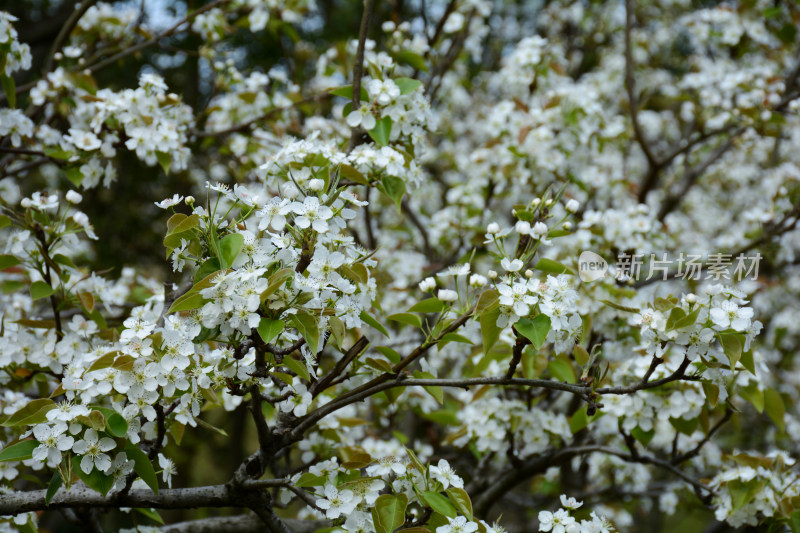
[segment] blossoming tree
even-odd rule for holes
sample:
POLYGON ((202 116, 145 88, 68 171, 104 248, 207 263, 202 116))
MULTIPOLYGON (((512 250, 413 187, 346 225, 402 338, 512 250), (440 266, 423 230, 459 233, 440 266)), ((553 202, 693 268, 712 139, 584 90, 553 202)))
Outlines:
POLYGON ((340 3, 308 0, 223 0, 178 2, 176 12, 157 14, 157 2, 23 2, 0 15, 0 333, 0 531, 37 531, 68 521, 83 530, 313 532, 682 531, 800 531, 800 485, 797 481, 800 311, 800 118, 799 5, 782 1, 694 2, 687 0, 543 1, 446 0, 340 3), (102 249, 120 250, 156 224, 162 234, 122 270, 108 269, 102 249), (211 438, 248 452, 217 480, 206 474, 211 460, 218 469, 234 453, 199 454, 211 438), (247 423, 232 434, 220 412, 247 423))

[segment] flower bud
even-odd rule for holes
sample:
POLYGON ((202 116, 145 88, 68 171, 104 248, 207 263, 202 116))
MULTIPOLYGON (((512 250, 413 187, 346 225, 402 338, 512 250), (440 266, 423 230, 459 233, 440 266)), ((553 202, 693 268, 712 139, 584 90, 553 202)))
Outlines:
POLYGON ((79 193, 73 190, 69 190, 66 194, 66 200, 71 203, 76 204, 80 203, 82 199, 82 195, 79 193))
POLYGON ((453 290, 446 289, 442 289, 438 291, 437 296, 438 299, 443 302, 452 302, 457 301, 458 297, 457 293, 453 290))
POLYGON ((515 225, 515 230, 522 235, 529 235, 531 231, 531 226, 529 222, 523 221, 518 221, 515 225))
POLYGON ((580 205, 578 201, 574 199, 570 199, 566 204, 565 208, 568 212, 573 213, 574 213, 579 209, 580 205))
POLYGON ((537 222, 533 227, 531 231, 531 235, 538 237, 545 235, 548 231, 547 225, 542 222, 537 222))

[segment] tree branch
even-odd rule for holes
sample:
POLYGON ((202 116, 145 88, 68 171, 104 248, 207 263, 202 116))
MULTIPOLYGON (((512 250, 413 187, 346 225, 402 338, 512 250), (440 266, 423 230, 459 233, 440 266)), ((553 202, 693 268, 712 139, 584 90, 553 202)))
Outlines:
POLYGON ((626 14, 624 38, 625 76, 625 85, 630 109, 631 119, 635 137, 648 162, 649 172, 639 193, 639 202, 643 203, 644 199, 657 180, 657 171, 660 166, 645 136, 639 120, 638 111, 638 98, 636 93, 632 49, 632 34, 634 19, 632 0, 625 0, 625 10, 626 14))
MULTIPOLYGON (((353 83, 352 110, 355 111, 360 107, 361 95, 361 85, 363 74, 363 68, 365 48, 365 43, 369 29, 369 25, 372 14, 373 6, 373 0, 363 0, 363 9, 359 32, 359 37, 353 75, 353 83)), ((360 136, 360 131, 357 127, 351 129, 351 136, 347 150, 348 154, 356 145, 360 136)))

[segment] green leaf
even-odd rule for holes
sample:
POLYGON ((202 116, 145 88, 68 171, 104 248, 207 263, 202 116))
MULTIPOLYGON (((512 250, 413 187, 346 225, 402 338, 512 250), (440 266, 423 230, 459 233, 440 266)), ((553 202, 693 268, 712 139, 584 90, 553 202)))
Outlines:
POLYGON ((426 473, 426 469, 421 462, 414 451, 407 447, 404 448, 410 460, 411 465, 416 469, 419 473, 424 474, 426 473))
POLYGON ((164 524, 164 520, 156 510, 151 508, 135 508, 136 511, 149 518, 154 521, 163 525, 164 524))
POLYGON ((116 412, 114 412, 110 415, 106 414, 106 426, 109 433, 115 437, 123 437, 127 434, 128 428, 127 422, 123 416, 116 412))
POLYGON ((407 77, 404 77, 393 80, 396 85, 400 88, 401 95, 405 95, 410 93, 419 87, 423 85, 421 81, 407 77))
POLYGON ((408 501, 407 495, 403 494, 394 495, 390 494, 385 494, 378 497, 374 504, 373 515, 374 524, 378 533, 391 533, 401 526, 405 521, 405 512, 408 501))
POLYGON ((670 417, 670 422, 676 430, 690 437, 696 430, 699 423, 699 419, 695 418, 688 420, 682 418, 678 418, 670 417))
POLYGON ((588 363, 590 359, 590 355, 582 345, 576 344, 573 350, 573 354, 577 363, 582 367, 583 367, 588 363))
POLYGON ((188 292, 176 300, 169 308, 168 313, 174 313, 184 311, 190 311, 201 307, 209 301, 203 297, 199 292, 188 292))
POLYGON ((381 372, 394 373, 393 366, 389 362, 384 360, 367 357, 364 361, 365 364, 381 372))
POLYGON ((94 466, 88 475, 80 468, 81 457, 76 455, 72 456, 72 470, 88 487, 100 493, 105 497, 113 486, 114 482, 114 477, 105 474, 101 472, 94 466))
POLYGON ((377 320, 365 311, 362 311, 359 316, 362 321, 375 329, 381 333, 388 338, 390 337, 389 333, 383 325, 377 320))
POLYGON ((47 421, 46 414, 51 410, 57 407, 54 401, 48 398, 40 398, 31 401, 23 407, 14 413, 0 425, 7 427, 26 426, 42 423, 47 421))
POLYGON ((202 306, 205 302, 199 293, 203 290, 212 286, 214 278, 217 276, 218 272, 216 271, 209 274, 199 281, 187 292, 175 300, 168 311, 170 313, 187 310, 191 310, 202 306), (198 296, 204 302, 198 302, 198 296))
POLYGON ((200 224, 200 215, 193 215, 193 219, 183 213, 176 213, 169 218, 167 222, 167 235, 173 233, 185 231, 200 224), (186 221, 188 221, 186 227, 181 227, 179 226, 186 221))
POLYGON ((294 486, 300 487, 323 486, 327 481, 327 476, 317 476, 310 472, 306 472, 299 477, 294 486))
POLYGON ((105 417, 103 413, 95 409, 90 412, 89 416, 84 418, 78 417, 78 419, 84 422, 88 421, 88 425, 97 431, 102 431, 105 429, 106 423, 105 417))
POLYGON ((406 324, 419 328, 421 328, 422 324, 422 319, 418 315, 410 313, 396 313, 398 314, 393 314, 386 317, 388 321, 389 320, 406 324))
POLYGON ((707 400, 713 408, 717 404, 719 397, 719 387, 709 381, 702 381, 702 386, 707 400))
POLYGON ((551 327, 551 320, 549 316, 543 314, 539 314, 534 319, 524 318, 515 323, 514 327, 518 332, 531 341, 534 347, 538 350, 543 345, 551 327))
POLYGON ((677 322, 683 319, 687 316, 686 312, 680 307, 673 308, 668 317, 666 324, 666 331, 670 331, 676 328, 675 327, 677 322))
POLYGON ((653 429, 646 431, 637 426, 631 430, 631 435, 645 447, 651 441, 655 434, 655 430, 653 429))
MULTIPOLYGON (((345 86, 330 89, 329 93, 333 95, 343 97, 351 101, 353 97, 353 85, 345 86)), ((362 85, 360 92, 362 101, 369 101, 369 97, 368 93, 362 85)))
POLYGON ((762 487, 762 482, 756 478, 745 482, 735 479, 728 482, 727 486, 731 496, 732 511, 736 511, 752 500, 755 495, 762 487))
POLYGON ((137 446, 129 442, 125 448, 125 452, 128 458, 134 461, 134 470, 139 477, 158 495, 158 480, 154 469, 147 455, 137 446))
POLYGON ((21 263, 19 259, 13 255, 8 254, 0 255, 0 271, 17 265, 21 263))
POLYGON ((310 375, 305 363, 297 360, 291 357, 285 357, 283 360, 282 365, 285 366, 291 370, 296 374, 308 382, 310 379, 310 375))
POLYGON ((18 461, 28 459, 30 460, 33 450, 39 446, 39 442, 35 440, 30 439, 13 444, 3 449, 0 453, 0 462, 9 461, 18 461))
POLYGON ((0 83, 1 83, 7 99, 10 108, 15 108, 16 104, 16 90, 15 83, 13 77, 3 74, 5 75, 0 76, 0 83))
POLYGON ((350 165, 346 164, 341 164, 339 168, 340 175, 345 178, 349 179, 354 182, 363 185, 369 185, 369 182, 365 176, 358 170, 350 165))
POLYGON ((116 357, 120 355, 120 353, 118 350, 108 352, 101 356, 92 363, 87 370, 87 372, 92 372, 97 370, 101 370, 106 368, 111 367, 116 357))
POLYGON ((48 297, 55 292, 53 288, 47 283, 43 281, 36 281, 31 285, 30 289, 31 299, 36 300, 48 297))
POLYGON ((60 473, 56 471, 51 478, 47 490, 45 500, 47 506, 63 483, 60 473))
POLYGON ((374 461, 372 457, 362 448, 358 446, 347 446, 339 449, 339 454, 342 460, 342 467, 349 469, 359 469, 364 468, 374 461))
POLYGON ((743 335, 736 333, 720 333, 718 336, 719 340, 725 354, 729 360, 731 370, 734 370, 736 365, 741 357, 743 346, 743 335))
POLYGON ((750 383, 747 387, 743 387, 739 392, 739 395, 752 404, 755 409, 762 414, 765 406, 764 390, 760 389, 757 383, 750 383))
POLYGON ((473 345, 474 343, 472 340, 462 335, 455 333, 448 333, 443 336, 437 344, 440 349, 442 348, 451 342, 458 342, 473 345))
POLYGON ((386 357, 390 361, 395 364, 399 363, 402 359, 402 356, 395 350, 389 347, 385 346, 378 346, 374 349, 386 357))
POLYGON ((561 382, 576 383, 576 376, 572 364, 563 358, 558 358, 549 362, 547 369, 552 376, 561 382))
POLYGON ((283 331, 285 324, 282 320, 277 320, 265 318, 261 318, 257 331, 264 343, 270 343, 277 335, 283 331))
POLYGON ((587 415, 587 410, 585 405, 584 405, 573 414, 569 421, 570 429, 573 434, 577 433, 589 425, 589 419, 587 415))
POLYGON ((74 269, 78 269, 77 268, 73 261, 68 257, 62 254, 55 254, 52 259, 57 263, 74 269))
POLYGON ((390 117, 386 116, 377 121, 376 126, 368 132, 369 136, 380 146, 383 147, 388 145, 392 126, 392 121, 390 117))
POLYGON ((0 215, 0 229, 2 229, 11 225, 12 223, 11 218, 5 215, 0 215))
POLYGON ((751 349, 742 353, 740 361, 743 367, 748 370, 751 374, 756 375, 755 369, 755 365, 753 357, 753 353, 751 349))
POLYGON ((455 505, 460 512, 470 520, 473 520, 473 510, 470 497, 464 489, 455 487, 449 487, 446 491, 450 499, 455 505))
POLYGON ((43 151, 48 158, 66 161, 73 157, 75 154, 74 152, 66 151, 58 147, 46 147, 43 151))
POLYGON ((302 311, 290 316, 290 320, 295 326, 306 341, 306 342, 313 356, 318 353, 319 333, 320 335, 317 318, 309 313, 302 311))
POLYGON ((483 349, 485 354, 489 354, 490 350, 498 340, 502 329, 497 326, 497 320, 500 312, 499 307, 495 307, 488 311, 484 311, 480 316, 479 320, 482 336, 483 349))
POLYGON ((222 269, 221 268, 218 258, 212 258, 203 262, 195 274, 194 279, 195 284, 200 281, 209 275, 218 271, 222 269))
POLYGON ((551 259, 545 258, 541 258, 534 267, 534 268, 541 271, 554 274, 567 274, 574 275, 574 271, 562 264, 558 262, 551 259))
POLYGON ((66 178, 76 187, 80 186, 84 177, 79 167, 66 167, 64 170, 66 178))
POLYGON ((698 318, 701 308, 699 307, 693 311, 689 313, 684 317, 678 320, 674 324, 674 329, 681 329, 689 327, 695 324, 698 318))
POLYGON ((453 518, 457 517, 457 511, 454 505, 444 496, 438 493, 430 491, 426 491, 421 494, 421 498, 426 505, 435 511, 445 516, 453 518))
POLYGON ((223 269, 227 269, 234 263, 242 248, 244 240, 244 236, 239 233, 232 233, 222 238, 219 243, 220 253, 220 264, 223 269))
POLYGON ((800 533, 800 510, 794 510, 790 516, 789 523, 792 533, 800 533))
POLYGON ((428 72, 428 66, 425 58, 421 55, 409 49, 405 49, 393 54, 394 58, 399 62, 405 63, 417 70, 421 71, 428 72))
POLYGON ((446 306, 443 302, 436 298, 429 298, 418 302, 415 304, 408 310, 409 312, 428 313, 438 313, 444 310, 446 306))
POLYGON ((289 280, 294 279, 295 273, 293 269, 289 268, 285 268, 278 271, 271 276, 270 276, 268 285, 264 292, 260 296, 261 301, 264 302, 268 297, 279 289, 289 280))
POLYGON ((168 153, 163 152, 159 151, 156 151, 156 156, 159 164, 162 168, 165 174, 168 174, 169 172, 172 160, 172 156, 168 153))
POLYGON ((402 200, 405 193, 405 183, 402 179, 392 176, 387 175, 382 178, 381 183, 383 192, 395 203, 398 212, 401 210, 402 200))
POLYGON ((769 388, 764 391, 764 398, 765 408, 769 416, 781 432, 785 431, 785 423, 784 419, 785 413, 785 408, 783 400, 779 392, 771 388, 769 388))
POLYGON ((654 302, 654 307, 659 311, 665 313, 673 309, 677 304, 677 299, 673 297, 665 298, 657 297, 654 302))
POLYGON ((605 299, 600 301, 604 304, 618 310, 631 313, 640 313, 640 309, 638 308, 624 306, 620 304, 605 299))
MULTIPOLYGON (((424 388, 441 406, 444 402, 444 396, 442 387, 438 386, 425 386, 424 388)), ((436 379, 436 376, 428 372, 420 371, 415 371, 413 375, 418 379, 436 379)))

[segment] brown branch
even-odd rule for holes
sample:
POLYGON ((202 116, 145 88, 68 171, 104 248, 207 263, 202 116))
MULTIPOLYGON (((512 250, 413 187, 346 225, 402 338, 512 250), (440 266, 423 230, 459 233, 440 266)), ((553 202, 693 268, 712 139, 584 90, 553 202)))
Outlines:
MULTIPOLYGON (((365 43, 369 30, 370 20, 372 16, 373 4, 373 0, 363 0, 363 9, 359 32, 359 36, 353 75, 353 83, 352 110, 355 111, 360 107, 361 95, 361 89, 365 48, 365 43)), ((347 150, 348 154, 357 144, 360 134, 358 128, 351 128, 351 136, 347 150)))
POLYGON ((56 55, 75 27, 78 23, 80 19, 98 0, 84 0, 71 14, 59 32, 51 47, 49 54, 44 67, 44 75, 50 73, 53 69, 53 63, 56 55))
POLYGON ((635 137, 648 162, 649 172, 639 193, 639 202, 642 203, 650 189, 654 187, 657 180, 657 171, 660 166, 644 134, 638 115, 638 98, 636 93, 632 47, 632 33, 634 22, 634 16, 632 0, 625 0, 625 10, 626 14, 624 35, 625 79, 625 85, 630 109, 631 119, 635 137))
POLYGON ((160 489, 158 495, 148 489, 134 489, 118 498, 106 497, 99 493, 82 485, 74 484, 69 491, 60 488, 48 505, 45 501, 46 490, 5 493, 0 501, 0 515, 10 515, 34 511, 41 511, 71 507, 115 508, 122 507, 151 507, 161 509, 182 509, 204 507, 245 507, 237 499, 235 492, 226 485, 217 485, 193 488, 160 489))
POLYGON ((341 359, 337 362, 332 370, 321 379, 313 384, 310 390, 311 394, 315 397, 329 387, 335 378, 341 374, 353 360, 367 348, 369 344, 369 340, 363 335, 346 351, 341 359))
POLYGON ((432 35, 428 41, 429 48, 425 55, 429 56, 431 50, 441 34, 446 23, 450 16, 454 11, 458 0, 450 0, 432 35))
POLYGON ((740 128, 731 135, 728 140, 721 145, 704 160, 691 168, 685 175, 680 190, 674 194, 668 196, 662 204, 657 216, 658 221, 663 221, 667 215, 680 205, 681 200, 684 199, 689 190, 695 185, 697 181, 708 169, 713 164, 717 161, 728 151, 732 148, 735 138, 743 132, 746 128, 740 128))
POLYGON ((483 385, 522 386, 542 388, 567 392, 580 395, 588 401, 591 390, 588 386, 567 383, 551 380, 499 377, 452 379, 409 379, 402 375, 398 376, 393 379, 383 374, 369 383, 354 390, 316 409, 304 417, 298 425, 291 431, 290 440, 298 440, 302 437, 303 433, 315 425, 321 419, 347 406, 364 400, 384 390, 399 387, 452 387, 468 389, 474 386, 483 385))
POLYGON ((700 499, 705 503, 713 495, 713 491, 706 485, 682 471, 672 464, 659 458, 641 455, 634 456, 611 448, 597 445, 584 445, 564 448, 538 456, 502 474, 489 486, 476 491, 479 495, 472 501, 476 515, 486 515, 494 504, 517 485, 534 475, 541 473, 553 466, 558 466, 576 456, 592 453, 603 453, 620 458, 627 462, 647 464, 651 464, 668 471, 680 478, 692 486, 700 499))
POLYGON ((428 96, 429 101, 433 102, 441 86, 443 78, 447 71, 451 68, 462 49, 466 40, 471 22, 476 12, 474 7, 466 18, 463 29, 457 35, 453 40, 447 53, 443 59, 433 70, 425 86, 425 92, 428 96), (436 85, 433 84, 436 79, 436 85))
POLYGON ((512 357, 509 367, 505 375, 505 380, 511 380, 521 360, 522 353, 525 347, 532 343, 528 338, 521 335, 514 329, 516 336, 516 341, 513 348, 512 357))
MULTIPOLYGON (((733 413, 731 409, 726 409, 725 415, 711 428, 706 436, 691 450, 681 455, 673 457, 671 464, 676 465, 696 457, 704 446, 709 442, 711 438, 731 417, 733 413)), ((678 434, 676 433, 676 438, 678 434)))
POLYGON ((675 372, 669 376, 655 381, 648 381, 649 375, 653 373, 649 370, 644 379, 633 385, 629 386, 600 388, 595 391, 598 394, 630 394, 642 390, 658 387, 677 380, 690 379, 685 373, 691 362, 688 358, 684 358, 684 360, 675 372))
POLYGON ((217 137, 246 130, 256 123, 269 118, 282 112, 291 110, 303 104, 312 103, 329 99, 332 95, 325 93, 300 100, 288 106, 272 108, 258 116, 240 124, 235 125, 225 129, 209 131, 197 130, 190 130, 189 135, 200 137, 217 137))
MULTIPOLYGON (((264 529, 264 524, 254 513, 241 514, 243 515, 213 517, 187 521, 167 525, 160 528, 161 533, 262 533, 264 529)), ((320 529, 331 526, 329 522, 324 520, 283 519, 291 533, 312 533, 320 529)))
POLYGON ((406 198, 403 198, 401 205, 401 209, 406 215, 408 219, 412 224, 418 230, 423 241, 423 251, 427 259, 430 260, 433 258, 433 254, 427 229, 422 223, 416 214, 411 208, 406 198))

